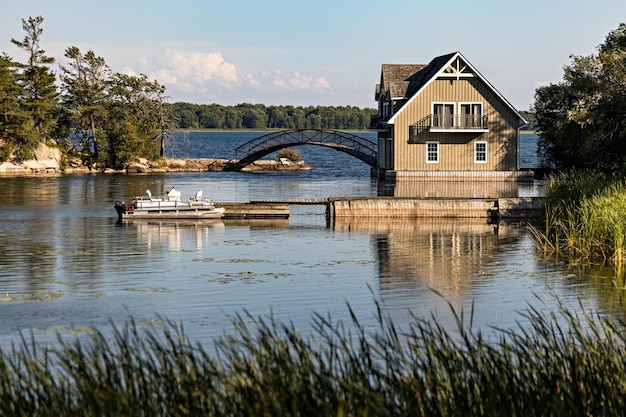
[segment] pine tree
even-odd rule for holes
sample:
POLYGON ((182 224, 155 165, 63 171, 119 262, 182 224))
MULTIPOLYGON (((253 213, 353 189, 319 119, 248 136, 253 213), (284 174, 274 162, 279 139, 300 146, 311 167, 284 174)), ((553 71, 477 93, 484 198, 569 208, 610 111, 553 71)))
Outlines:
POLYGON ((21 95, 22 89, 18 82, 19 76, 17 68, 18 64, 13 62, 12 58, 5 54, 0 57, 0 160, 8 160, 12 158, 18 160, 29 159, 32 155, 32 150, 38 141, 32 129, 32 123, 30 119, 29 114, 24 111, 19 102, 19 98, 21 95))
POLYGON ((22 88, 20 102, 24 109, 31 115, 33 128, 41 141, 45 141, 54 124, 53 112, 57 104, 57 91, 55 85, 56 78, 54 73, 49 66, 55 62, 53 57, 46 56, 45 51, 40 48, 40 41, 43 30, 41 26, 43 22, 43 17, 40 16, 26 20, 22 19, 22 27, 26 33, 25 38, 21 41, 12 38, 11 42, 28 54, 28 63, 19 65, 22 69, 19 82, 22 88))
POLYGON ((100 120, 106 118, 107 83, 109 82, 111 71, 103 58, 97 57, 93 51, 88 51, 84 56, 76 46, 66 48, 65 55, 70 61, 67 66, 61 66, 62 96, 62 101, 70 112, 76 137, 84 138, 83 144, 85 149, 92 149, 96 161, 99 153, 98 132, 100 125, 100 120))

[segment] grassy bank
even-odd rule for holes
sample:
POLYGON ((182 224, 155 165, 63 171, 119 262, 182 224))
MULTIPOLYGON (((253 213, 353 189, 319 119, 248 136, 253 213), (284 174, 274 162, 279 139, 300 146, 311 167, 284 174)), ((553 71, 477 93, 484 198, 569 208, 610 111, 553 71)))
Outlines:
POLYGON ((569 172, 550 177, 545 184, 544 230, 533 229, 539 248, 547 255, 570 259, 578 262, 595 263, 609 263, 621 269, 626 262, 626 184, 623 179, 608 176, 600 173, 578 172, 569 172))
POLYGON ((596 317, 577 317, 565 311, 558 317, 544 315, 532 309, 525 314, 529 324, 514 332, 502 331, 488 340, 463 323, 467 318, 458 315, 459 331, 448 333, 432 318, 414 318, 409 330, 402 334, 392 323, 379 316, 379 329, 366 329, 355 319, 347 326, 322 316, 315 316, 312 334, 304 338, 294 327, 266 318, 240 317, 234 323, 234 334, 218 340, 216 353, 210 353, 186 339, 183 331, 170 323, 157 330, 138 329, 133 323, 117 331, 113 340, 107 340, 100 332, 93 333, 88 341, 61 342, 61 347, 43 350, 26 341, 21 348, 2 353, 0 359, 0 414, 32 416, 362 416, 526 416, 621 415, 626 406, 626 363, 623 359, 625 323, 596 317))

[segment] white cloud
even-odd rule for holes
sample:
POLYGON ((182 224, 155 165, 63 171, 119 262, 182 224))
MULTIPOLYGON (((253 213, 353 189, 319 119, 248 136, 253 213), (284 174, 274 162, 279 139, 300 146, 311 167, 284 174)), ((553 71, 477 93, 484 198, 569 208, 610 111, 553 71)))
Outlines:
POLYGON ((290 80, 290 84, 294 89, 299 90, 310 90, 315 92, 327 94, 330 93, 334 93, 328 82, 324 77, 320 77, 316 79, 308 76, 305 76, 297 72, 296 72, 290 80))
POLYGON ((189 50, 189 45, 174 45, 160 46, 151 44, 135 50, 131 65, 125 65, 122 72, 128 75, 147 74, 149 78, 157 81, 167 87, 167 93, 174 101, 203 102, 210 101, 224 103, 239 102, 243 97, 250 101, 266 101, 286 103, 305 101, 309 103, 326 102, 321 97, 337 96, 326 76, 311 76, 290 67, 289 70, 277 69, 268 70, 262 66, 273 63, 242 60, 242 64, 245 68, 245 75, 239 75, 239 64, 227 59, 227 52, 223 53, 216 49, 210 52, 198 51, 203 45, 194 45, 195 50, 189 50))
POLYGON ((185 84, 195 85, 201 88, 203 83, 213 80, 228 83, 235 83, 239 82, 235 65, 225 60, 220 52, 215 52, 188 52, 169 50, 157 57, 153 63, 146 65, 152 68, 148 72, 160 81, 166 84, 171 83, 176 85, 179 81, 185 84))
POLYGON ((245 80, 249 86, 260 87, 263 85, 250 73, 246 75, 245 80))
POLYGON ((278 70, 275 70, 271 76, 271 86, 274 87, 285 90, 289 90, 290 88, 288 84, 282 77, 282 71, 278 70))

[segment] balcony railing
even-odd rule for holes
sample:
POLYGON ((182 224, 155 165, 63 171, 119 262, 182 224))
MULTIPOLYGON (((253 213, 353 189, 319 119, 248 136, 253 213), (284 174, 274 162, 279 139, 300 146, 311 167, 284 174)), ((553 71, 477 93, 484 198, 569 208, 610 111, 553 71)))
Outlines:
POLYGON ((457 132, 480 131, 488 131, 487 124, 487 116, 461 115, 439 115, 433 114, 425 117, 409 127, 409 141, 415 141, 420 134, 425 131, 436 132, 457 132))
POLYGON ((433 114, 432 117, 431 131, 434 130, 487 130, 487 117, 478 115, 447 115, 433 114))

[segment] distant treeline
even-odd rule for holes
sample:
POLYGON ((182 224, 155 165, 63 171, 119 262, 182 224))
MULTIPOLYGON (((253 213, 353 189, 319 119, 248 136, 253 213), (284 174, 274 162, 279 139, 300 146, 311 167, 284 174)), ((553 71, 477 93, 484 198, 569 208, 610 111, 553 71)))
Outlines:
POLYGON ((178 102, 169 105, 170 115, 178 127, 184 129, 331 129, 354 130, 367 129, 370 123, 371 116, 376 114, 376 108, 362 108, 351 106, 309 106, 305 107, 297 106, 268 106, 261 104, 238 104, 234 106, 227 106, 216 104, 195 104, 178 102))
MULTIPOLYGON (((325 129, 360 130, 369 128, 371 116, 376 114, 377 110, 373 108, 362 108, 351 106, 309 106, 305 107, 297 106, 268 106, 261 104, 251 104, 245 103, 232 106, 227 106, 216 104, 197 104, 178 102, 169 105, 170 115, 176 125, 182 129, 325 129)), ((533 130, 536 124, 534 114, 526 111, 519 112, 529 123, 526 129, 533 130)))

